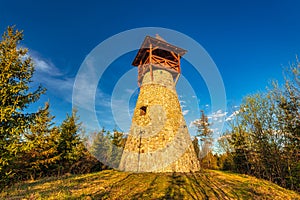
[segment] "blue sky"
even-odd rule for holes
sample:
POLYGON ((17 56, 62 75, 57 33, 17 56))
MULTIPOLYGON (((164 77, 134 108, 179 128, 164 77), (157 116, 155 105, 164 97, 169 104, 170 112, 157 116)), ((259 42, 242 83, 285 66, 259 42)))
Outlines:
MULTIPOLYGON (((84 60, 97 45, 114 35, 127 30, 142 27, 162 27, 178 31, 192 38, 200 44, 210 56, 216 65, 222 77, 226 91, 227 110, 212 110, 210 95, 203 78, 195 73, 189 63, 183 60, 182 65, 183 77, 178 84, 178 94, 188 125, 200 115, 197 109, 204 109, 211 119, 216 124, 230 116, 241 102, 242 96, 264 90, 271 80, 276 79, 282 82, 282 69, 295 59, 300 50, 300 22, 299 1, 208 1, 118 1, 37 1, 2 1, 0 9, 0 29, 2 33, 8 25, 15 25, 19 29, 24 30, 25 37, 22 46, 26 47, 36 63, 35 85, 41 83, 48 89, 47 93, 32 109, 43 105, 44 101, 50 100, 52 113, 56 116, 56 121, 60 122, 72 108, 72 94, 75 77, 84 60), (190 84, 192 89, 187 91, 186 82, 190 84), (194 96, 193 91, 197 94, 196 102, 194 96)), ((116 125, 111 110, 111 97, 117 81, 132 68, 131 64, 136 52, 131 52, 121 56, 111 64, 102 77, 97 88, 96 98, 97 102, 95 108, 100 124, 108 128, 112 128, 116 125)), ((124 88, 124 95, 127 91, 130 95, 130 101, 125 103, 129 110, 123 117, 130 119, 138 92, 136 89, 124 88)), ((120 100, 117 103, 120 109, 124 102, 120 100)), ((132 71, 132 80, 136 80, 136 74, 132 71)))

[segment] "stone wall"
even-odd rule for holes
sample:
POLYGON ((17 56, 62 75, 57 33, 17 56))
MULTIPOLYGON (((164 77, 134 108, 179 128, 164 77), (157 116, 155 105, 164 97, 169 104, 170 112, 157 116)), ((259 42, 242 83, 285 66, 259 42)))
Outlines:
POLYGON ((144 77, 135 109, 133 115, 131 128, 128 137, 123 153, 120 164, 119 170, 141 172, 171 172, 175 171, 180 172, 198 171, 200 167, 195 153, 181 109, 172 75, 168 71, 162 70, 153 70, 153 82, 151 79, 150 72, 146 73, 144 77))

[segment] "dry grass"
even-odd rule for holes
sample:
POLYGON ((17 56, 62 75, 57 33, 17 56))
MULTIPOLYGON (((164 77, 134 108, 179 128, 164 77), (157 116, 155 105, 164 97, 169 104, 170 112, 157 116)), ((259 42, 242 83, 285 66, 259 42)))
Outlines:
POLYGON ((287 190, 267 181, 257 179, 253 177, 231 173, 211 170, 195 173, 128 173, 111 170, 101 172, 83 175, 74 175, 57 178, 46 178, 34 181, 28 181, 14 185, 13 187, 7 189, 0 194, 0 199, 95 199, 186 199, 281 199, 300 199, 300 195, 295 192, 287 190))

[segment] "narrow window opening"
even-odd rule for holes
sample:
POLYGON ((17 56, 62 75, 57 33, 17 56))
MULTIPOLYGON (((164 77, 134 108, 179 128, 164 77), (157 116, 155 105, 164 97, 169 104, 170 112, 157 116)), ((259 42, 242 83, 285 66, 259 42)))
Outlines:
POLYGON ((147 106, 143 106, 141 107, 140 108, 140 114, 141 116, 146 115, 147 110, 147 106))

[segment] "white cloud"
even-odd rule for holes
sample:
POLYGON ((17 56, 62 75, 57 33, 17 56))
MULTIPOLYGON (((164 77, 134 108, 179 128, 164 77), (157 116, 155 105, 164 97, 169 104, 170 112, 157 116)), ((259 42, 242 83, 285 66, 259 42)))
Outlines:
MULTIPOLYGON (((200 123, 200 119, 195 119, 195 120, 190 122, 189 127, 190 128, 194 128, 196 130, 197 129, 196 125, 200 123)), ((217 127, 211 126, 211 123, 209 127, 210 129, 213 133, 214 134, 219 134, 220 133, 220 129, 217 127)))
POLYGON ((130 94, 132 94, 136 91, 132 89, 131 89, 127 89, 124 91, 130 94))
POLYGON ((226 121, 230 121, 234 119, 232 117, 228 117, 224 120, 226 121))
POLYGON ((233 120, 234 117, 239 114, 239 113, 238 109, 237 111, 235 111, 229 116, 225 119, 225 121, 229 121, 233 120))
POLYGON ((184 114, 185 116, 188 112, 189 111, 184 111, 183 109, 187 107, 186 102, 187 101, 181 100, 179 101, 181 108, 182 109, 185 114, 184 114))
POLYGON ((33 59, 33 61, 35 65, 34 65, 37 72, 41 72, 46 73, 52 76, 59 76, 63 74, 55 67, 55 65, 50 61, 44 60, 40 58, 36 57, 32 57, 33 59))
POLYGON ((188 114, 189 110, 183 110, 182 113, 184 116, 188 114))
MULTIPOLYGON (((217 110, 217 111, 212 113, 208 115, 207 115, 209 126, 213 133, 213 135, 217 136, 218 135, 222 132, 223 128, 224 118, 226 117, 227 113, 227 112, 221 110, 217 110)), ((193 120, 189 125, 190 128, 196 128, 195 124, 199 123, 200 121, 199 117, 198 119, 193 120)))
POLYGON ((227 112, 223 112, 222 110, 217 110, 219 111, 214 112, 210 115, 208 116, 214 121, 220 121, 220 117, 221 119, 227 115, 227 112))
MULTIPOLYGON (((223 118, 227 115, 227 112, 223 112, 222 110, 218 110, 218 111, 212 113, 207 116, 208 120, 211 121, 218 123, 222 123, 223 122, 223 118)), ((201 120, 199 119, 196 119, 190 123, 194 124, 197 123, 201 120)))
POLYGON ((191 121, 189 124, 189 128, 195 128, 194 122, 196 121, 191 121))
POLYGON ((44 58, 37 52, 33 50, 29 50, 27 56, 31 57, 35 68, 35 72, 33 78, 34 82, 37 83, 41 84, 50 92, 58 97, 67 101, 69 102, 73 101, 71 97, 73 88, 74 78, 72 77, 67 77, 66 74, 62 73, 58 67, 48 59, 44 58))
POLYGON ((219 128, 212 128, 211 131, 213 131, 216 135, 216 133, 220 133, 219 128))
MULTIPOLYGON (((48 91, 53 93, 57 96, 71 103, 72 101, 72 95, 74 84, 74 77, 68 77, 63 73, 51 61, 40 56, 38 52, 30 50, 30 54, 29 54, 33 61, 36 71, 35 75, 36 82, 40 83, 47 88, 48 91)), ((96 94, 94 94, 94 91, 90 84, 90 80, 80 82, 80 87, 84 89, 86 95, 75 98, 78 100, 76 106, 81 105, 79 106, 90 111, 89 109, 91 102, 95 98, 88 98, 88 96, 98 98, 95 101, 96 106, 100 105, 104 107, 111 107, 111 97, 98 89, 96 89, 96 94)), ((130 90, 125 91, 128 92, 135 92, 130 90)))
POLYGON ((52 76, 62 76, 63 74, 53 63, 51 60, 44 58, 37 52, 33 50, 29 50, 29 56, 31 57, 35 67, 36 73, 43 73, 52 76))

